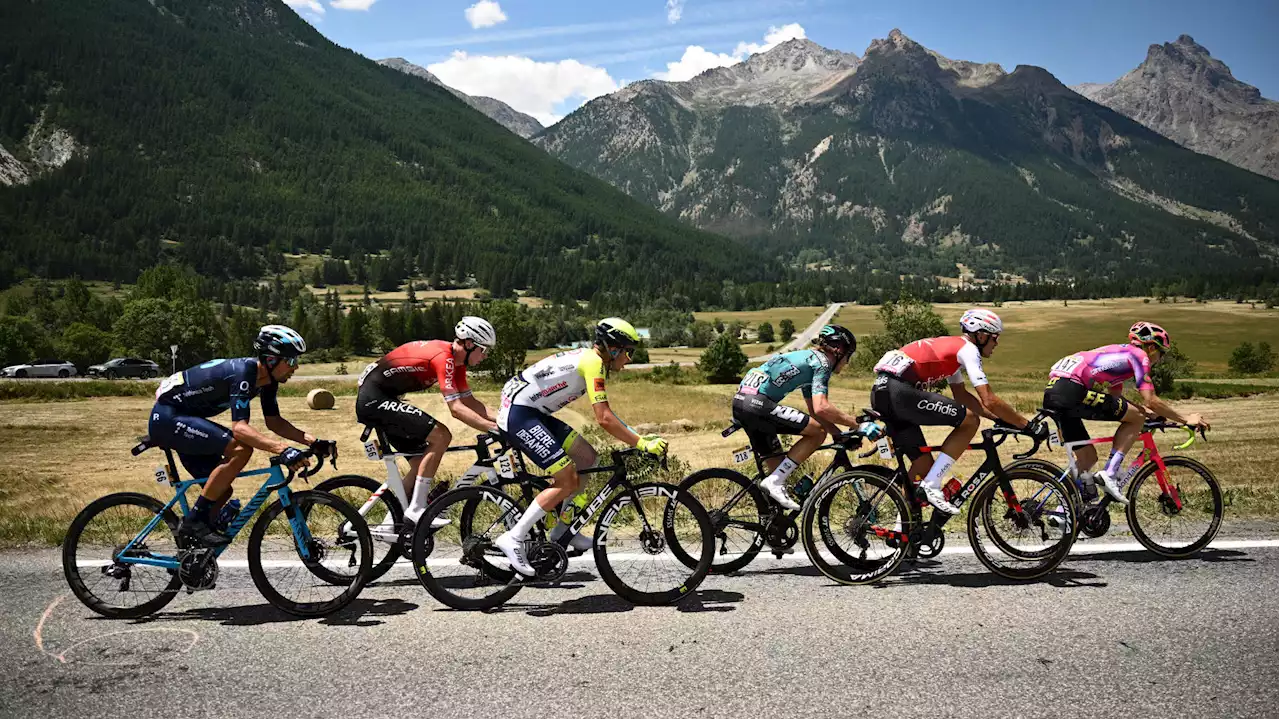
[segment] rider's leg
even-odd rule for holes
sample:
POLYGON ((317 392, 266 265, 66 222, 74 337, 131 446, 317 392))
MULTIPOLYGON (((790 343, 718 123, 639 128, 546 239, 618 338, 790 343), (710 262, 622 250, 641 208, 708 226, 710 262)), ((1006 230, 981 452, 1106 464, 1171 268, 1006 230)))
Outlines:
POLYGON ((1097 460, 1097 452, 1094 445, 1084 445, 1073 450, 1077 472, 1082 473, 1088 471, 1093 467, 1097 460))
POLYGON ((1128 504, 1115 479, 1121 471, 1125 455, 1142 429, 1144 418, 1143 413, 1134 406, 1125 402, 1120 426, 1115 435, 1112 452, 1105 468, 1095 474, 1102 482, 1107 493, 1114 500, 1122 504, 1128 504))
POLYGON ((494 544, 507 558, 512 568, 524 576, 532 576, 536 573, 533 567, 528 564, 523 551, 523 542, 537 523, 549 512, 555 512, 559 505, 572 497, 579 491, 581 480, 576 467, 566 454, 562 467, 553 473, 552 485, 538 494, 512 529, 496 538, 494 544))
POLYGON ((961 421, 944 441, 941 449, 921 483, 927 499, 936 509, 955 515, 959 510, 946 499, 941 487, 942 481, 956 461, 963 453, 977 431, 980 422, 979 415, 966 411, 961 421))
POLYGON ((415 458, 417 462, 410 461, 411 473, 406 479, 406 492, 411 498, 410 504, 404 514, 408 520, 416 523, 427 507, 427 500, 432 487, 433 481, 444 454, 453 438, 451 432, 445 425, 437 423, 427 437, 427 446, 425 454, 415 458))
POLYGON ((253 448, 234 439, 226 445, 223 454, 224 461, 213 470, 203 488, 198 505, 204 500, 208 507, 212 507, 217 501, 224 500, 230 496, 232 483, 238 474, 243 471, 253 454, 253 448))
POLYGON ((826 432, 816 419, 810 418, 800 433, 800 437, 786 454, 760 483, 761 488, 770 494, 780 505, 789 510, 798 510, 801 506, 788 496, 785 486, 786 481, 796 468, 810 456, 822 443, 826 436, 826 432))
MULTIPOLYGON (((584 469, 594 467, 598 460, 598 454, 590 444, 583 437, 577 436, 567 452, 576 467, 584 469)), ((588 551, 592 545, 592 538, 576 533, 570 540, 570 547, 579 551, 588 551)), ((568 526, 560 521, 550 534, 550 540, 557 541, 567 530, 568 526)), ((576 497, 578 493, 574 493, 570 498, 576 497)))

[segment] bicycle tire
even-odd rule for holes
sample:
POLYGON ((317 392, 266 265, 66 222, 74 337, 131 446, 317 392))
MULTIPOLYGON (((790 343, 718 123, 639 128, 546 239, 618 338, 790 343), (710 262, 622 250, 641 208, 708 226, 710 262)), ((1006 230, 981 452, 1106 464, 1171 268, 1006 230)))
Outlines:
POLYGON ((910 542, 904 540, 896 547, 884 544, 894 551, 879 561, 865 559, 866 547, 862 548, 863 556, 855 557, 840 546, 831 521, 832 506, 841 490, 849 487, 858 499, 857 512, 847 520, 839 523, 847 535, 851 522, 856 535, 848 535, 856 543, 858 538, 867 539, 867 530, 875 524, 878 505, 871 505, 868 500, 878 496, 887 499, 897 516, 899 525, 893 529, 909 536, 915 522, 910 505, 893 478, 885 478, 881 472, 855 469, 834 476, 815 488, 808 498, 801 520, 801 538, 810 561, 824 576, 838 583, 848 585, 864 585, 880 581, 895 572, 908 553, 910 542), (836 561, 829 562, 822 552, 824 547, 836 561))
POLYGON ((176 571, 154 598, 134 606, 125 607, 111 604, 91 590, 82 575, 78 560, 80 540, 85 530, 94 518, 113 507, 128 505, 140 507, 154 514, 163 513, 163 521, 176 540, 179 519, 164 503, 149 495, 138 493, 127 492, 107 495, 92 502, 75 517, 70 525, 62 547, 62 560, 64 576, 72 592, 86 607, 103 616, 111 618, 140 618, 160 610, 175 598, 183 583, 176 571))
POLYGON ((1126 511, 1126 518, 1135 538, 1147 549, 1162 556, 1173 558, 1188 557, 1198 552, 1210 543, 1219 531, 1224 512, 1224 507, 1221 490, 1211 471, 1204 464, 1188 457, 1178 455, 1162 458, 1166 467, 1185 467, 1197 473, 1205 482, 1209 489, 1212 506, 1212 517, 1208 529, 1198 538, 1189 544, 1173 547, 1161 544, 1151 537, 1139 516, 1139 490, 1145 482, 1155 480, 1157 465, 1153 462, 1146 463, 1131 482, 1127 493, 1129 502, 1126 511))
POLYGON ((431 596, 448 607, 460 610, 484 610, 496 608, 507 602, 524 587, 516 580, 516 572, 510 568, 504 569, 487 559, 482 546, 480 556, 460 552, 456 562, 450 557, 437 557, 438 566, 468 566, 477 571, 468 573, 474 581, 486 580, 492 582, 493 592, 478 598, 464 596, 454 593, 449 585, 457 582, 431 567, 432 557, 448 538, 450 531, 458 530, 458 546, 463 549, 469 540, 484 542, 487 535, 476 536, 474 524, 476 510, 490 502, 502 511, 503 530, 513 527, 524 509, 508 495, 493 487, 476 485, 452 489, 430 504, 416 527, 410 551, 416 577, 431 596), (437 529, 431 529, 432 520, 442 515, 452 520, 451 524, 437 529), (464 511, 468 512, 465 522, 461 516, 464 511))
MULTIPOLYGON (((1015 547, 993 526, 994 516, 991 510, 991 505, 1001 484, 998 476, 992 475, 975 490, 972 500, 975 504, 968 514, 966 526, 971 546, 980 562, 991 572, 1005 578, 1015 580, 1032 580, 1052 572, 1066 559, 1079 531, 1078 515, 1069 492, 1061 482, 1038 471, 1023 468, 1004 473, 1010 482, 1022 479, 1039 481, 1049 486, 1053 492, 1067 498, 1064 511, 1068 513, 1069 531, 1063 532, 1058 541, 1040 550, 1025 550, 1015 547), (990 533, 997 548, 1003 555, 1021 563, 1010 566, 1001 565, 985 548, 978 531, 980 525, 990 533)), ((1004 506, 1004 497, 997 500, 1004 506)), ((1029 532, 1034 524, 1023 529, 1029 532)), ((1032 523, 1040 518, 1032 516, 1032 523)))
MULTIPOLYGON (((989 502, 981 507, 983 527, 989 532, 993 542, 1003 553, 1023 559, 1034 559, 1049 556, 1054 550, 1053 545, 1037 552, 1021 549, 1010 544, 995 528, 996 519, 991 512, 994 505, 989 502)), ((1005 467, 1006 476, 1027 477, 1034 473, 1045 479, 1056 479, 1061 475, 1056 475, 1034 463, 1020 464, 1016 462, 1005 467)), ((1074 504, 1077 520, 1079 520, 1084 505, 1078 491, 1072 491, 1075 487, 1073 482, 1058 482, 1065 488, 1070 499, 1074 504)), ((1024 459, 1024 462, 1039 462, 1039 460, 1029 461, 1024 459)), ((1077 522, 1076 531, 1078 537, 1079 527, 1077 522)), ((1006 507, 1000 505, 1001 510, 1006 507)))
MULTIPOLYGON (((340 610, 356 599, 361 592, 372 565, 372 540, 367 525, 355 509, 339 497, 316 490, 291 492, 291 504, 287 509, 278 499, 265 509, 254 524, 248 543, 247 554, 249 570, 255 585, 268 602, 287 613, 303 617, 318 617, 340 610), (284 596, 272 583, 266 574, 262 557, 262 547, 267 528, 280 513, 298 512, 310 521, 313 506, 326 505, 342 518, 341 524, 355 530, 359 558, 357 566, 345 588, 339 595, 326 601, 313 602, 297 601, 284 596)), ((302 563, 310 574, 330 585, 343 586, 336 579, 336 574, 321 565, 322 556, 302 563)), ((313 542, 323 541, 316 538, 313 533, 313 542)))
MULTIPOLYGON (((617 595, 634 604, 652 606, 671 604, 692 595, 708 574, 714 557, 714 539, 710 517, 703 506, 690 494, 671 484, 652 482, 638 484, 617 493, 607 504, 596 526, 593 553, 599 576, 617 595), (676 559, 645 561, 650 564, 676 565, 685 569, 672 576, 678 581, 675 585, 655 591, 641 590, 624 579, 614 566, 623 552, 615 552, 613 558, 609 557, 610 543, 618 538, 609 535, 621 526, 615 526, 620 514, 633 504, 632 493, 643 500, 647 498, 666 499, 661 516, 662 540, 640 538, 642 548, 648 555, 655 556, 657 547, 679 545, 691 547, 695 544, 689 539, 674 542, 677 531, 686 531, 691 528, 685 523, 692 521, 700 538, 700 559, 693 568, 676 559), (688 516, 676 516, 679 510, 686 512, 688 516)), ((641 510, 652 528, 655 518, 641 510)), ((665 585, 673 580, 664 580, 665 585)))
MULTIPOLYGON (((333 494, 346 501, 346 497, 336 490, 351 488, 372 495, 382 487, 382 483, 370 477, 353 474, 346 474, 329 478, 315 486, 315 490, 333 494)), ((404 553, 400 542, 390 543, 375 541, 373 565, 366 579, 366 585, 383 577, 404 553), (385 554, 379 554, 378 546, 386 547, 385 554)), ((386 506, 384 511, 391 515, 393 524, 398 528, 403 527, 404 512, 393 492, 386 491, 379 497, 379 501, 386 506)), ((364 502, 357 505, 348 500, 348 504, 358 511, 364 502)))
MULTIPOLYGON (((681 491, 688 492, 704 506, 712 523, 714 543, 721 543, 722 547, 728 542, 727 531, 735 521, 727 514, 733 510, 727 503, 708 502, 709 492, 700 493, 695 489, 701 484, 707 484, 716 480, 727 481, 745 490, 746 494, 737 504, 746 506, 748 511, 754 506, 754 519, 762 529, 756 531, 740 554, 723 562, 717 562, 719 555, 714 553, 710 574, 715 575, 727 574, 742 570, 757 557, 765 542, 763 527, 768 520, 771 511, 767 500, 755 482, 735 470, 724 468, 708 468, 694 472, 682 480, 678 486, 681 491), (710 504, 720 504, 714 507, 710 504)), ((673 546, 673 552, 680 561, 690 568, 697 566, 697 559, 678 543, 673 546)), ((735 542, 739 547, 743 542, 735 542)))

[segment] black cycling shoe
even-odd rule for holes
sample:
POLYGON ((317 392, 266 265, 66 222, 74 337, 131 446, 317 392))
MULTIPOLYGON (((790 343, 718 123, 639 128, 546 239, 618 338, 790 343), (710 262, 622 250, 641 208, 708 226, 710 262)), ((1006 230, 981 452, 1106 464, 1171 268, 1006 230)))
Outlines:
POLYGON ((181 522, 178 529, 178 533, 188 539, 195 542, 204 547, 220 547, 231 543, 232 538, 210 526, 208 522, 187 516, 181 522))

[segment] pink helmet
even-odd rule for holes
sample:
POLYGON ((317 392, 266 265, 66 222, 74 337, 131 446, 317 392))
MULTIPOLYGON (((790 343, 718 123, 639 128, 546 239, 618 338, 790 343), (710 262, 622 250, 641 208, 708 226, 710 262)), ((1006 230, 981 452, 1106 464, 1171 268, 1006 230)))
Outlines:
POLYGON ((1138 322, 1131 326, 1128 336, 1131 344, 1141 346, 1150 344, 1155 346, 1163 352, 1169 351, 1171 344, 1171 338, 1167 331, 1160 326, 1149 322, 1138 322))

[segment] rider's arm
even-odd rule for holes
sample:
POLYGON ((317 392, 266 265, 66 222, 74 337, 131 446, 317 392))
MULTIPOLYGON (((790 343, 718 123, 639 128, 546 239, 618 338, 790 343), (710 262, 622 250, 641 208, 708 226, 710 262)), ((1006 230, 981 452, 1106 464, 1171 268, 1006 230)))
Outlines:
MULTIPOLYGON (((995 420, 999 418, 985 410, 978 398, 968 392, 962 380, 957 384, 949 381, 949 386, 953 397, 964 406, 969 411, 987 419, 995 420)), ((959 377, 953 376, 950 380, 955 380, 959 377)))
MULTIPOLYGON (((840 428, 833 423, 818 415, 813 395, 805 392, 804 398, 809 414, 818 422, 828 434, 834 436, 840 432, 840 428)), ((826 395, 820 395, 824 399, 824 404, 829 406, 829 402, 826 402, 826 395)))
MULTIPOLYGON (((268 430, 280 436, 298 443, 310 445, 316 441, 316 437, 296 427, 279 415, 266 415, 263 420, 268 430)), ((284 451, 282 447, 279 451, 284 451)))
MULTIPOLYGON (((282 441, 272 439, 258 432, 249 423, 248 419, 234 421, 231 428, 234 438, 242 444, 274 454, 279 454, 285 451, 290 445, 282 441)), ((271 423, 269 417, 268 422, 269 428, 271 423)), ((277 417, 273 419, 284 421, 277 417)))
POLYGON ((455 418, 473 428, 483 432, 498 428, 496 423, 484 405, 472 395, 468 395, 447 401, 446 403, 451 414, 455 418))
POLYGON ((858 424, 856 418, 842 411, 829 401, 828 395, 824 394, 814 394, 811 399, 811 407, 814 417, 823 423, 828 432, 834 434, 839 432, 838 427, 834 428, 826 426, 838 424, 848 427, 852 427, 858 424))
POLYGON ((629 446, 634 447, 640 442, 640 436, 624 423, 613 411, 608 402, 605 382, 603 361, 595 352, 585 353, 578 365, 578 370, 586 382, 587 394, 592 406, 595 419, 599 426, 612 436, 629 446))
POLYGON ((996 396, 989 386, 984 384, 975 388, 978 401, 983 409, 983 416, 993 419, 997 418, 1015 427, 1024 428, 1028 425, 1028 420, 1003 400, 996 396))
POLYGON ((1139 391, 1142 397, 1143 405, 1148 409, 1158 415, 1174 421, 1193 426, 1210 426, 1199 413, 1183 415, 1169 404, 1159 398, 1156 394, 1154 388, 1141 388, 1139 391))
MULTIPOLYGON (((999 419, 1016 427, 1025 427, 1029 421, 1001 399, 991 390, 981 362, 981 354, 977 346, 967 342, 957 353, 957 357, 965 373, 974 387, 980 409, 979 414, 990 419, 999 419)), ((959 380, 959 369, 949 380, 954 394, 959 380)))

